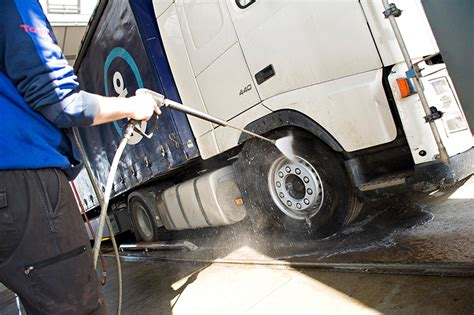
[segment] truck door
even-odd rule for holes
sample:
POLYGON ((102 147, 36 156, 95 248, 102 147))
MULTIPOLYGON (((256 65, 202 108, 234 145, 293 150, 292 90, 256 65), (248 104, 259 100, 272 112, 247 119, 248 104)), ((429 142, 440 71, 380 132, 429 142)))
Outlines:
POLYGON ((264 100, 272 96, 304 87, 380 68, 381 63, 362 10, 358 1, 338 0, 299 1, 243 0, 226 0, 244 55, 260 96, 264 100))
POLYGON ((194 1, 178 0, 175 5, 189 58, 202 97, 209 114, 228 120, 256 104, 260 101, 246 63, 231 19, 225 2, 202 0, 194 1))

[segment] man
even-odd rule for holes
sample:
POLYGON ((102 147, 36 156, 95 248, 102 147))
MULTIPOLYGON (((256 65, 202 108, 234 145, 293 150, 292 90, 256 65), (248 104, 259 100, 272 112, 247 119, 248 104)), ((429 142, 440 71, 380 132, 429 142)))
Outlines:
POLYGON ((2 129, 0 133, 0 281, 17 293, 29 314, 55 314, 70 313, 75 314, 106 313, 100 285, 93 269, 90 245, 83 223, 68 184, 68 178, 73 180, 79 169, 80 163, 64 128, 102 124, 127 117, 137 120, 148 120, 153 112, 160 113, 159 109, 149 94, 127 98, 108 98, 79 91, 76 77, 57 44, 49 24, 37 0, 0 0, 0 114, 2 129))

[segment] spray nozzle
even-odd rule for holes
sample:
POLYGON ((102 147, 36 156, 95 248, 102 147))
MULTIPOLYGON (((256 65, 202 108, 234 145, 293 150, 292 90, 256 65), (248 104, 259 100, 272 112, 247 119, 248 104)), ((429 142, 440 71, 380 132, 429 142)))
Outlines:
POLYGON ((279 151, 286 157, 290 160, 293 161, 297 161, 296 156, 293 149, 293 143, 294 137, 291 135, 289 135, 275 140, 274 144, 279 151))

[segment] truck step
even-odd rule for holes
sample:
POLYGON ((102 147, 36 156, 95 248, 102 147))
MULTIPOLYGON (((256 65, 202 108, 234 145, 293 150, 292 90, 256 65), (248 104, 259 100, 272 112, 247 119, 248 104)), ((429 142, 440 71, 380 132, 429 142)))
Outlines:
POLYGON ((402 185, 406 183, 406 178, 410 176, 412 172, 401 172, 392 175, 383 177, 377 178, 366 183, 365 183, 357 188, 361 191, 369 191, 373 190, 380 189, 402 185))

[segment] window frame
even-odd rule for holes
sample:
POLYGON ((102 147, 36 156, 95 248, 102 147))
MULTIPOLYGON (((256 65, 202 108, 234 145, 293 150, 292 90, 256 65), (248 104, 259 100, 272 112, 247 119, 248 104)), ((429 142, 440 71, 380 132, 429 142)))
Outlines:
POLYGON ((48 14, 81 14, 81 0, 75 0, 76 3, 72 4, 58 4, 56 3, 60 1, 55 1, 47 0, 46 2, 46 6, 48 14), (53 2, 53 8, 51 8, 51 2, 53 2))
POLYGON ((242 0, 235 0, 236 5, 241 9, 245 9, 247 8, 256 2, 256 0, 250 0, 250 2, 245 5, 243 5, 239 2, 242 0))

